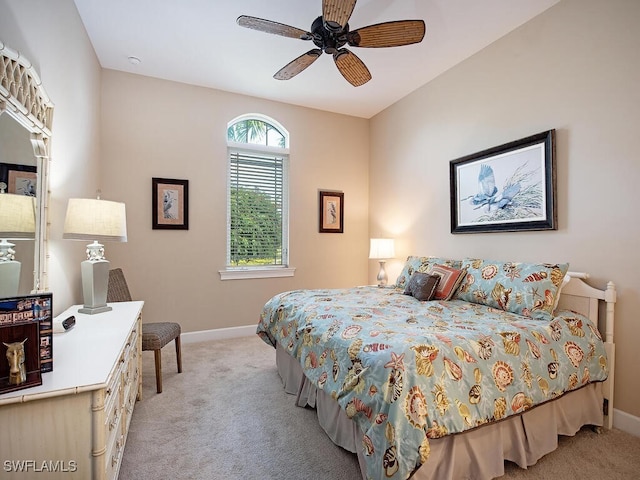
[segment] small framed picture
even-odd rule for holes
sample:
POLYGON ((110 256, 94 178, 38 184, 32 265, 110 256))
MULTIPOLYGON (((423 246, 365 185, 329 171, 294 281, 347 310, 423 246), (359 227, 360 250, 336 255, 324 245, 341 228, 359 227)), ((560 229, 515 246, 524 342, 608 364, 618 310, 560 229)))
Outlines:
POLYGON ((152 178, 152 229, 169 229, 188 230, 188 180, 184 180, 160 178, 152 178))
POLYGON ((320 191, 319 204, 319 233, 343 233, 344 195, 342 192, 320 191))
POLYGON ((36 196, 37 188, 37 173, 34 171, 8 169, 8 187, 7 192, 9 193, 21 195, 36 196))

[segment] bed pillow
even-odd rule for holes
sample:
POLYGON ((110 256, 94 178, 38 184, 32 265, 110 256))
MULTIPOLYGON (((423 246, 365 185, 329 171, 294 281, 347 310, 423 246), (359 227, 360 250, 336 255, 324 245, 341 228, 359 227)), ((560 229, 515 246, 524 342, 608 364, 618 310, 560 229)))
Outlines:
POLYGON ((462 260, 446 259, 435 257, 408 256, 404 266, 396 281, 395 286, 396 288, 404 290, 408 284, 412 274, 415 272, 426 272, 434 264, 441 264, 459 269, 462 263, 462 260))
POLYGON ((440 278, 439 276, 421 272, 414 272, 411 277, 404 292, 404 294, 410 295, 421 301, 428 301, 433 299, 435 295, 437 286, 440 278))
POLYGON ((564 277, 560 286, 558 289, 555 300, 553 309, 554 315, 558 307, 558 305, 563 287, 569 282, 571 278, 569 274, 567 272, 564 277))
POLYGON ((508 262, 479 259, 465 259, 461 265, 468 271, 465 280, 458 290, 456 298, 470 302, 485 305, 529 317, 545 320, 551 320, 555 302, 558 290, 568 269, 568 263, 560 264, 508 262))
POLYGON ((464 269, 459 269, 440 264, 434 264, 429 268, 428 273, 439 277, 440 279, 437 286, 434 298, 437 300, 450 300, 453 296, 463 280, 466 273, 464 269))

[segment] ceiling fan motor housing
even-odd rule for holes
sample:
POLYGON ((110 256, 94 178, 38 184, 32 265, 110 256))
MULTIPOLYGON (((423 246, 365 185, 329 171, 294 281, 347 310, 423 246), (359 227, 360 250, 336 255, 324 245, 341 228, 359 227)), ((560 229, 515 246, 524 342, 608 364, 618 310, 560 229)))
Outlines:
POLYGON ((347 36, 349 32, 349 25, 347 24, 336 32, 335 29, 330 29, 325 23, 322 16, 320 16, 312 23, 311 30, 313 43, 326 53, 332 55, 338 51, 343 46, 347 43, 347 36))

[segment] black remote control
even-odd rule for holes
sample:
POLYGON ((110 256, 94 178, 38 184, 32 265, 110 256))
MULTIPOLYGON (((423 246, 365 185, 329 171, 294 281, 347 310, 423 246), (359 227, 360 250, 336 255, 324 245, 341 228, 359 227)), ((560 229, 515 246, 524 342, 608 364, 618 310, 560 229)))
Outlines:
POLYGON ((74 316, 71 316, 66 319, 62 321, 62 325, 65 330, 69 330, 70 329, 75 325, 76 321, 74 316))

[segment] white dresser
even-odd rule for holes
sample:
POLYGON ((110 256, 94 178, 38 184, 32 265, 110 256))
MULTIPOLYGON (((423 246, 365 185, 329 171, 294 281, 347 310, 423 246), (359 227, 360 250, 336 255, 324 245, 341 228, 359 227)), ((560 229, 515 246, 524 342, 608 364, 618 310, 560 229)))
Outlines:
POLYGON ((77 313, 79 306, 72 307, 58 316, 59 320, 75 315, 76 326, 64 333, 53 334, 53 372, 42 374, 42 385, 0 395, 0 478, 21 479, 117 479, 130 421, 136 399, 141 399, 141 315, 143 301, 111 303, 113 311, 91 315, 77 313))

